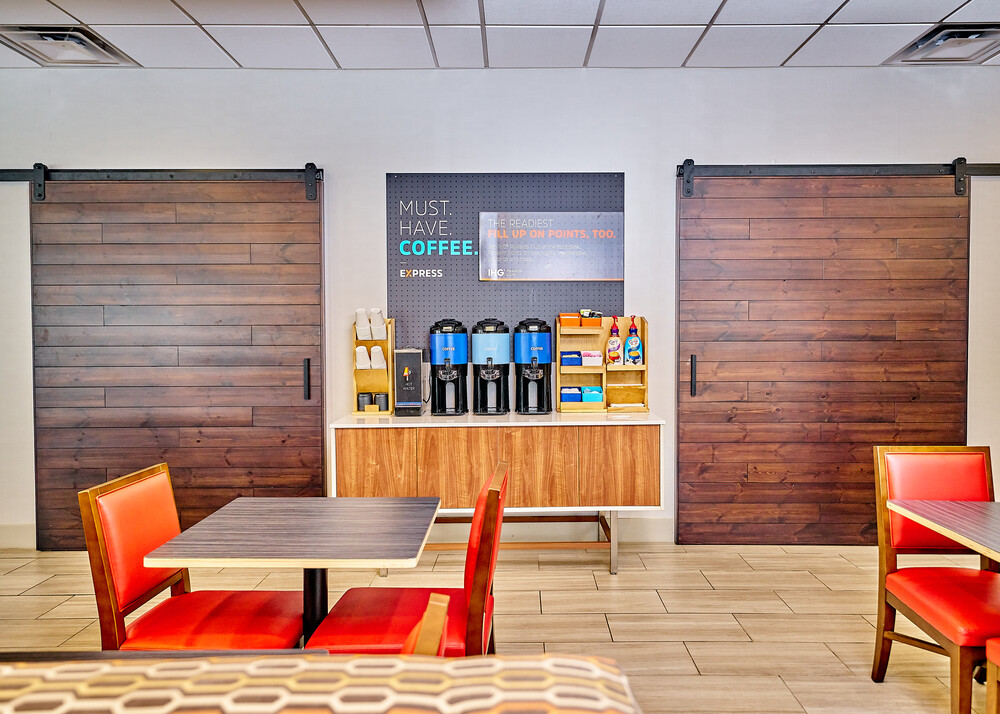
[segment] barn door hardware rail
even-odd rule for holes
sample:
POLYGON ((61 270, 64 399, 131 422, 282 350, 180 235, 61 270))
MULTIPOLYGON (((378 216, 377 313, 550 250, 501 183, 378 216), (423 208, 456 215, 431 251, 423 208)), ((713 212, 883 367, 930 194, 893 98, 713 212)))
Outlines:
POLYGON ((911 176, 950 175, 955 177, 955 194, 962 196, 968 194, 967 176, 1000 175, 1000 164, 969 164, 963 156, 948 164, 860 164, 800 165, 696 165, 693 159, 687 159, 677 167, 676 176, 682 179, 682 196, 693 197, 693 179, 701 177, 790 177, 819 176, 911 176))
POLYGON ((323 171, 313 163, 308 163, 301 169, 224 170, 220 169, 118 169, 114 170, 96 169, 52 169, 41 163, 35 163, 31 169, 0 169, 0 182, 29 182, 32 186, 32 197, 37 202, 44 201, 47 181, 264 181, 299 181, 303 183, 307 200, 314 201, 318 196, 317 184, 324 179, 323 171))

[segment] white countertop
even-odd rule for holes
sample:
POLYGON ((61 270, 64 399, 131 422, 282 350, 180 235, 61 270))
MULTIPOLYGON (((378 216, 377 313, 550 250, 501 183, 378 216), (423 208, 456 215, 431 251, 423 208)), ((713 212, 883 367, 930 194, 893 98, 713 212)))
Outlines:
POLYGON ((470 413, 460 416, 432 416, 428 411, 418 417, 389 416, 385 415, 360 416, 348 415, 330 424, 331 429, 390 427, 394 428, 417 427, 476 427, 509 426, 527 427, 536 426, 601 426, 624 425, 665 425, 665 420, 649 412, 610 412, 604 413, 556 412, 545 415, 522 415, 514 413, 497 416, 483 416, 470 413))

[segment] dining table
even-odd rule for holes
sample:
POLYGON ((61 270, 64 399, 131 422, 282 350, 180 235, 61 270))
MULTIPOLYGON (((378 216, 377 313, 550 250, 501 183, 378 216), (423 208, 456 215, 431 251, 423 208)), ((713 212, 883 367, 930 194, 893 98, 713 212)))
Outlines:
POLYGON ((440 507, 440 499, 436 497, 238 497, 145 556, 144 563, 147 567, 239 567, 269 569, 303 568, 303 624, 304 642, 308 640, 329 610, 327 569, 412 568, 417 565, 440 507))
POLYGON ((956 501, 899 499, 887 501, 889 510, 904 516, 973 550, 994 560, 1000 561, 1000 503, 993 501, 956 501))

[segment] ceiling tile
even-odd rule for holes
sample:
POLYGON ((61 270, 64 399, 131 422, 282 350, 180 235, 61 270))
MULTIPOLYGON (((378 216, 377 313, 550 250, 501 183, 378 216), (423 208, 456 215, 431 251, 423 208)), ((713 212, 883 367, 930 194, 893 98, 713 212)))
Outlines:
POLYGON ((177 26, 142 26, 108 25, 104 26, 91 26, 95 31, 144 67, 171 68, 233 68, 236 64, 199 28, 191 25, 177 26))
POLYGON ((306 19, 293 0, 177 0, 178 4, 201 24, 233 24, 250 25, 259 24, 282 25, 303 25, 308 24, 306 19))
POLYGON ((618 26, 607 27, 602 25, 598 30, 588 66, 593 67, 677 67, 681 66, 705 28, 697 26, 665 27, 640 27, 618 26))
POLYGON ((973 0, 970 3, 962 7, 954 13, 946 18, 948 22, 958 21, 965 22, 981 22, 1000 23, 1000 0, 973 0))
POLYGON ((937 22, 943 19, 966 1, 964 0, 850 0, 831 21, 835 23, 876 23, 893 24, 937 22))
POLYGON ((35 68, 41 66, 17 52, 3 45, 0 45, 0 68, 13 68, 28 67, 35 68))
POLYGON ((243 67, 276 69, 293 68, 336 68, 333 62, 311 27, 283 27, 210 25, 204 27, 243 67))
POLYGON ((445 68, 483 68, 484 60, 481 29, 479 25, 474 26, 430 26, 431 33, 438 60, 439 66, 445 68))
POLYGON ((787 66, 878 66, 933 27, 931 24, 911 25, 829 25, 824 27, 814 36, 787 62, 787 66))
POLYGON ((484 0, 485 22, 490 25, 551 25, 555 26, 578 25, 587 25, 591 26, 595 23, 599 0, 547 0, 543 3, 536 0, 484 0))
MULTIPOLYGON (((46 0, 4 0, 0 5, 0 24, 12 25, 19 24, 77 24, 77 20, 55 7, 46 0)), ((38 66, 32 62, 30 66, 38 66)))
POLYGON ((765 67, 781 65, 807 37, 817 29, 814 25, 772 26, 715 26, 709 29, 686 66, 693 67, 765 67))
POLYGON ((490 67, 582 67, 592 32, 592 27, 501 27, 487 26, 487 37, 490 67))
POLYGON ((87 24, 190 24, 192 20, 168 0, 144 0, 140 2, 124 2, 120 0, 58 0, 59 7, 74 15, 87 24))
POLYGON ((720 6, 722 0, 688 0, 684 2, 665 2, 661 0, 606 0, 601 19, 601 25, 644 25, 648 24, 667 25, 694 24, 707 25, 720 6))
POLYGON ((715 24, 819 24, 827 21, 834 12, 843 4, 843 0, 796 0, 792 3, 787 0, 728 0, 715 20, 715 24))
POLYGON ((299 0, 303 8, 315 24, 330 25, 422 25, 423 21, 415 0, 318 0, 299 0))
POLYGON ((479 24, 481 20, 478 0, 423 0, 423 6, 429 25, 442 24, 462 24, 466 25, 479 24))
POLYGON ((320 26, 319 30, 341 67, 353 69, 372 68, 391 69, 434 68, 433 60, 424 27, 407 26, 344 26, 326 27, 320 26))

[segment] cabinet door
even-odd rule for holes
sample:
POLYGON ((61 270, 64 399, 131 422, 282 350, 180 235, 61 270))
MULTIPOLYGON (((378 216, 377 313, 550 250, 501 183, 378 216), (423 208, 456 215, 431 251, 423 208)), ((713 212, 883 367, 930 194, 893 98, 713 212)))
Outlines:
POLYGON ((659 478, 659 425, 636 425, 632 426, 579 426, 580 458, 580 506, 659 506, 660 487, 659 478))
POLYGON ((493 471, 498 461, 498 428, 493 427, 422 428, 417 430, 417 496, 440 496, 442 508, 472 508, 480 490, 493 471))
POLYGON ((577 427, 502 427, 499 433, 501 458, 510 464, 510 473, 506 505, 510 507, 570 507, 579 505, 578 448, 578 438, 577 427))
POLYGON ((417 493, 416 458, 416 428, 354 428, 335 430, 337 496, 370 497, 415 497, 417 493))

